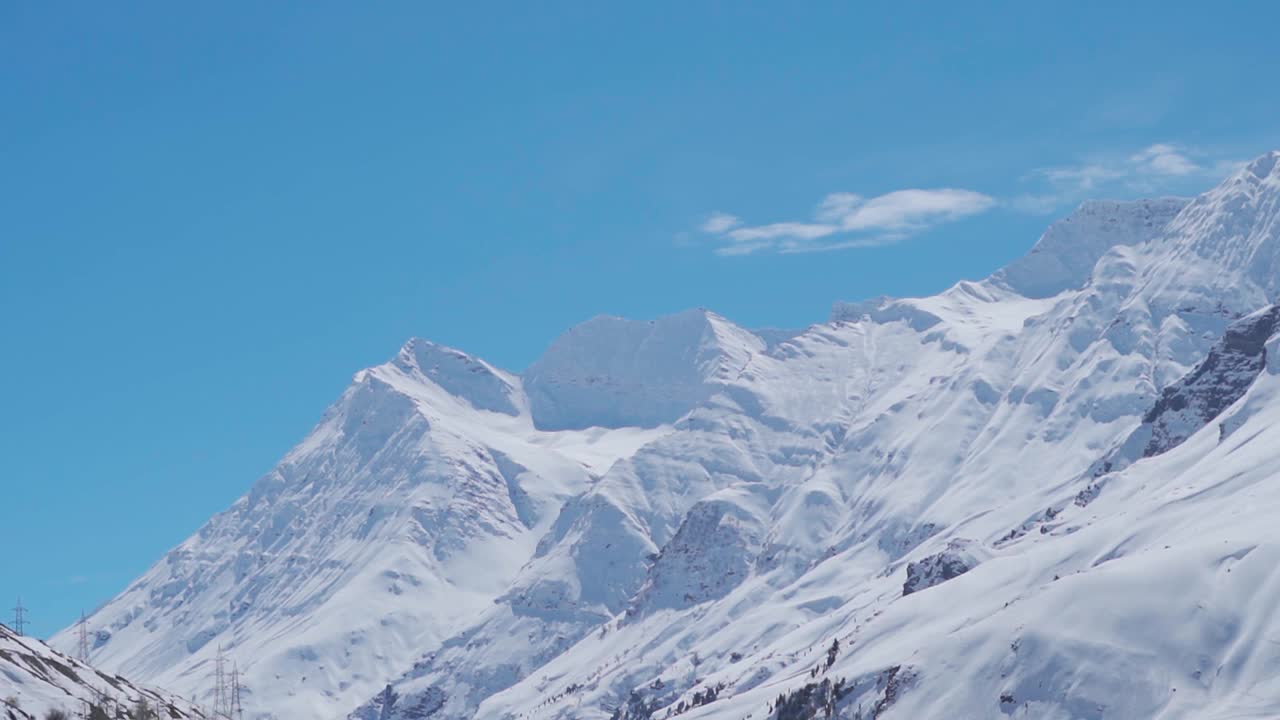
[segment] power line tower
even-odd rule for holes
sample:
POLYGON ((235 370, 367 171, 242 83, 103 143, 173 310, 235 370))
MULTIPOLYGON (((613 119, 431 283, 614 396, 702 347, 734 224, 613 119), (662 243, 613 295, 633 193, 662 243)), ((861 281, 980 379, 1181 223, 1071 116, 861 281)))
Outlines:
POLYGON ((78 639, 79 643, 78 652, 78 658, 81 662, 88 663, 89 649, 87 626, 87 619, 84 612, 82 611, 78 625, 78 639))
POLYGON ((18 636, 23 636, 25 629, 27 608, 23 607, 21 597, 19 597, 15 608, 13 608, 14 614, 14 618, 13 629, 18 636))
POLYGON ((233 661, 230 681, 229 716, 234 720, 242 720, 243 716, 243 710, 241 702, 241 692, 238 669, 238 665, 233 661))
POLYGON ((224 657, 221 645, 219 645, 215 661, 214 674, 215 689, 213 714, 215 718, 228 718, 228 706, 227 677, 224 657))

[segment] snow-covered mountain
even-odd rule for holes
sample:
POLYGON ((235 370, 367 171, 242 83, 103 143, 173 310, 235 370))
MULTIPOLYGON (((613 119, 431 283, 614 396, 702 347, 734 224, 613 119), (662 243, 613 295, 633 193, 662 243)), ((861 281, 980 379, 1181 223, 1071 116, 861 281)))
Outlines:
POLYGON ((98 634, 92 661, 186 693, 212 688, 209 665, 218 645, 245 671, 246 705, 258 716, 284 718, 733 718, 883 717, 888 718, 1260 718, 1280 715, 1274 668, 1280 663, 1280 621, 1272 603, 1280 536, 1272 517, 1280 507, 1280 360, 1280 154, 1271 152, 1196 199, 1088 203, 1049 229, 1028 255, 981 282, 961 282, 937 297, 837 303, 830 321, 795 333, 753 333, 702 309, 647 322, 599 317, 569 331, 520 377, 426 341, 411 341, 389 363, 361 372, 308 437, 246 494, 89 619, 98 634))
POLYGON ((80 717, 86 708, 96 705, 107 711, 110 717, 116 717, 116 710, 127 714, 130 720, 149 720, 136 715, 147 715, 156 720, 193 720, 206 717, 203 713, 186 700, 165 692, 138 686, 121 676, 108 674, 55 650, 37 639, 18 635, 6 626, 0 624, 0 717, 9 720, 40 720, 51 711, 62 710, 70 717, 80 717))
MULTIPOLYGON (((244 673, 244 701, 247 709, 277 709, 280 717, 332 717, 375 693, 428 649, 465 628, 509 585, 568 499, 579 495, 618 458, 670 430, 666 428, 540 432, 534 429, 519 379, 455 350, 411 339, 389 363, 361 372, 309 436, 227 511, 221 513, 88 620, 96 638, 91 656, 96 665, 124 669, 159 685, 203 696, 213 691, 213 662, 220 646, 244 673)), ((75 639, 64 633, 53 642, 66 648, 75 639)))

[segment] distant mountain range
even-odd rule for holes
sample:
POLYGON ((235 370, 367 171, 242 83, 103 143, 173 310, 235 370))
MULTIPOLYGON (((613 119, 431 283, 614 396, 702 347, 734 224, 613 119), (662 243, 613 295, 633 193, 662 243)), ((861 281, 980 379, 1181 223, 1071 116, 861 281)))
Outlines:
MULTIPOLYGON (((934 297, 837 303, 829 322, 792 332, 753 332, 705 309, 644 321, 599 316, 567 331, 524 374, 511 374, 457 350, 413 339, 385 364, 361 371, 307 437, 246 493, 89 618, 94 665, 207 701, 219 647, 243 671, 246 718, 400 720, 923 718, 1259 718, 1280 716, 1280 522, 1280 168, 1270 152, 1197 198, 1087 203, 1048 229, 1029 254, 982 281, 961 283, 934 297)), ((66 653, 78 642, 72 628, 50 641, 66 653)))

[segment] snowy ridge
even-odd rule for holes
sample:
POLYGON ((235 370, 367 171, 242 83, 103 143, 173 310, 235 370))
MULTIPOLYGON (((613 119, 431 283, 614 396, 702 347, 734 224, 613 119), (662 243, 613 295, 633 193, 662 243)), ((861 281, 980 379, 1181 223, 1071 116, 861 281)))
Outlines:
POLYGON ((673 422, 710 396, 718 383, 732 379, 754 353, 763 351, 766 341, 712 313, 699 308, 646 322, 602 315, 577 326, 562 335, 524 375, 534 423, 541 429, 579 429, 587 427, 653 426, 673 422))
POLYGON ((1115 247, 1136 245, 1150 239, 1159 232, 1190 202, 1179 197, 1134 202, 1088 201, 1067 217, 1051 226, 1027 255, 1017 260, 993 275, 992 280, 1029 297, 1050 297, 1067 290, 1078 289, 1089 279, 1099 259, 1109 250, 1115 247))
POLYGON ((57 651, 37 639, 18 635, 6 626, 0 625, 0 716, 10 720, 35 720, 54 710, 63 710, 69 715, 82 712, 90 703, 131 712, 142 703, 165 719, 180 720, 204 718, 204 714, 186 700, 168 693, 138 686, 118 675, 110 675, 57 651))
POLYGON ((1044 234, 1030 255, 981 282, 962 282, 935 297, 836 304, 831 322, 763 338, 701 309, 647 322, 598 317, 566 333, 521 377, 417 340, 388 364, 362 372, 313 433, 249 493, 90 620, 109 634, 93 659, 198 691, 213 639, 239 657, 259 717, 594 719, 882 717, 1165 718, 1272 717, 1280 714, 1274 678, 1280 622, 1270 607, 1280 540, 1272 522, 1280 497, 1269 481, 1280 469, 1280 368, 1273 305, 1280 300, 1280 156, 1272 152, 1195 199, 1088 204, 1044 234))

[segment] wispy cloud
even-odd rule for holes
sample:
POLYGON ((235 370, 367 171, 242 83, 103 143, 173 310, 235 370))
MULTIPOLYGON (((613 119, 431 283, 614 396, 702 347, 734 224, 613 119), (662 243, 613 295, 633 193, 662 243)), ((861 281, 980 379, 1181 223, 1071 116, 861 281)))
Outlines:
POLYGON ((700 227, 703 232, 715 234, 724 233, 741 224, 740 219, 730 214, 717 212, 712 214, 700 227))
POLYGON ((985 211, 997 203, 990 196, 970 190, 942 188, 938 189, 905 189, 870 198, 846 192, 830 193, 819 203, 810 219, 777 222, 759 225, 746 225, 736 216, 721 212, 712 213, 699 228, 718 242, 716 252, 723 255, 742 255, 763 252, 794 253, 828 251, 848 248, 892 244, 935 226, 985 211))
POLYGON ((1050 213, 1089 198, 1111 195, 1157 194, 1187 190, 1188 181, 1218 179, 1243 164, 1233 160, 1211 157, 1206 153, 1173 143, 1155 143, 1135 152, 1099 154, 1077 164, 1036 169, 1026 176, 1023 182, 1032 188, 1009 199, 1008 204, 1015 209, 1035 213, 1050 213))
POLYGON ((1087 154, 1076 163, 1031 169, 998 199, 977 191, 956 188, 904 189, 869 198, 849 192, 834 192, 823 197, 807 217, 752 225, 737 215, 716 211, 705 218, 695 229, 677 234, 680 243, 711 241, 715 253, 728 256, 764 253, 806 253, 894 244, 935 227, 999 207, 1009 211, 1040 214, 1059 213, 1087 199, 1198 193, 1246 164, 1218 153, 1173 142, 1158 142, 1136 149, 1087 154))
POLYGON ((1131 156, 1130 161, 1138 172, 1150 176, 1184 176, 1197 173, 1201 170, 1200 166, 1192 160, 1180 149, 1170 144, 1154 144, 1131 156))

